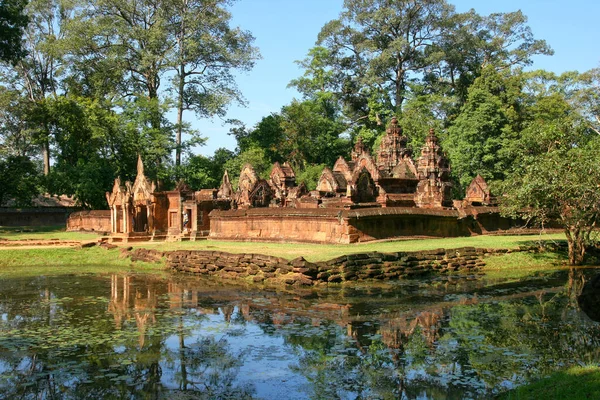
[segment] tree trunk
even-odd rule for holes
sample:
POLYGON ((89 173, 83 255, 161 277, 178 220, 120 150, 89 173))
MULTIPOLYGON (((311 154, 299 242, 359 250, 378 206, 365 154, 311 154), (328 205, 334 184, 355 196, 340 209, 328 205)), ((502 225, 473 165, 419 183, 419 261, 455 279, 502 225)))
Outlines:
POLYGON ((50 158, 49 141, 46 139, 42 144, 43 169, 44 176, 48 176, 50 171, 50 158))
POLYGON ((583 263, 585 252, 585 241, 582 233, 579 229, 571 230, 567 229, 566 234, 568 245, 569 265, 580 265, 583 263))
POLYGON ((404 98, 405 82, 404 80, 405 76, 405 72, 403 68, 403 62, 402 57, 398 53, 397 58, 395 90, 395 113, 401 113, 402 109, 402 105, 404 98))
POLYGON ((182 124, 183 122, 182 117, 184 109, 184 105, 183 100, 184 92, 183 94, 185 84, 184 65, 181 65, 180 70, 178 89, 178 100, 177 121, 176 144, 176 158, 175 162, 176 166, 180 166, 181 162, 181 156, 182 134, 182 124))

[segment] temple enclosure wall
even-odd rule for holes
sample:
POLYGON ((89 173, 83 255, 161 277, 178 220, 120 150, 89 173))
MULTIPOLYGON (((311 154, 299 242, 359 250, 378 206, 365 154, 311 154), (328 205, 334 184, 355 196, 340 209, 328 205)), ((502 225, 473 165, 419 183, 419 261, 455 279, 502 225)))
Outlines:
MULTIPOLYGON (((476 273, 485 263, 482 257, 494 253, 503 253, 509 250, 500 250, 466 247, 452 250, 440 249, 427 251, 383 253, 375 252, 352 254, 341 256, 328 261, 312 263, 301 257, 291 260, 278 257, 256 254, 237 254, 215 251, 198 251, 188 250, 161 252, 151 249, 138 248, 130 251, 129 255, 133 261, 158 262, 165 260, 167 267, 174 271, 231 279, 245 279, 253 282, 309 286, 313 285, 368 280, 390 280, 414 277, 432 273, 443 274, 458 272, 469 274, 476 273)), ((536 251, 533 247, 524 246, 519 249, 510 251, 536 251)))
POLYGON ((41 207, 37 208, 10 208, 0 207, 0 226, 44 226, 65 225, 69 216, 74 210, 71 208, 66 207, 64 208, 60 207, 54 208, 49 207, 45 208, 41 207))
POLYGON ((211 213, 210 238, 226 240, 288 241, 330 243, 352 243, 400 237, 416 236, 439 237, 456 237, 508 230, 516 226, 516 221, 500 217, 496 209, 487 208, 478 214, 461 214, 458 210, 446 209, 419 209, 407 207, 388 207, 384 208, 369 208, 352 210, 330 209, 325 208, 311 209, 257 208, 253 209, 222 211, 216 210, 211 213))
POLYGON ((80 211, 72 213, 67 220, 66 227, 67 231, 77 231, 100 232, 111 232, 111 215, 110 210, 93 210, 91 211, 80 211))

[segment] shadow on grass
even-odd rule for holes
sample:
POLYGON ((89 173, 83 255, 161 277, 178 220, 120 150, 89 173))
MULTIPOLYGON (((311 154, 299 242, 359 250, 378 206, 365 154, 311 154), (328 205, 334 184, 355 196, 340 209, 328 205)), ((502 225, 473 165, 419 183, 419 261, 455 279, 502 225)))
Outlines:
POLYGON ((0 226, 0 235, 4 234, 25 233, 42 233, 65 232, 67 228, 63 225, 54 225, 52 226, 0 226))

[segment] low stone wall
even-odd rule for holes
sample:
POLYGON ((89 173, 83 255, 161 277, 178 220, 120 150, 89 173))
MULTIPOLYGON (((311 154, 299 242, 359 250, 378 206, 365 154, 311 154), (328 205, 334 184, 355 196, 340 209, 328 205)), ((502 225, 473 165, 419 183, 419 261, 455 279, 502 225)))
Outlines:
POLYGON ((49 207, 27 208, 14 208, 0 207, 0 226, 43 226, 64 225, 66 222, 68 217, 75 209, 67 207, 49 207))
POLYGON ((420 209, 412 207, 386 207, 345 210, 322 208, 317 209, 269 208, 260 208, 244 210, 214 211, 210 213, 211 225, 210 237, 214 239, 231 240, 246 240, 287 241, 329 243, 352 243, 399 237, 419 236, 436 237, 456 237, 507 230, 516 226, 515 221, 500 216, 497 209, 489 207, 478 209, 474 207, 464 212, 452 209, 420 209), (479 222, 480 217, 483 223, 479 222))
POLYGON ((72 213, 67 220, 66 227, 67 231, 111 232, 111 214, 110 210, 92 210, 90 211, 80 211, 72 213))
MULTIPOLYGON (((128 252, 133 261, 155 262, 165 260, 168 268, 175 271, 218 277, 228 279, 240 279, 266 283, 311 286, 311 285, 368 280, 393 280, 420 276, 432 273, 445 274, 456 272, 467 273, 475 273, 484 265, 483 256, 494 253, 502 253, 515 250, 501 250, 467 247, 451 250, 440 249, 428 251, 383 253, 375 252, 344 255, 325 262, 310 263, 301 257, 290 261, 279 257, 256 254, 235 254, 216 251, 183 251, 161 252, 150 249, 136 249, 128 252)), ((534 249, 523 246, 519 251, 529 251, 534 249)))
POLYGON ((244 210, 233 210, 227 211, 215 210, 210 213, 210 238, 221 240, 254 240, 277 241, 315 242, 332 243, 350 243, 349 228, 343 217, 343 211, 334 209, 255 208, 244 210))

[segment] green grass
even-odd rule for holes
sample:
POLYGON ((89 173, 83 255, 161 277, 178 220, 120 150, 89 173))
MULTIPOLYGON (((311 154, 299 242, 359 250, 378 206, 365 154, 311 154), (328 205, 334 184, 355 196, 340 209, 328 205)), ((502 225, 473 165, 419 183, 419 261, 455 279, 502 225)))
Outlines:
POLYGON ((240 242, 216 241, 211 240, 190 242, 146 242, 131 244, 135 247, 155 248, 166 251, 175 250, 215 250, 236 253, 255 253, 279 256, 287 259, 291 259, 301 256, 310 261, 325 261, 345 254, 378 251, 379 252, 389 252, 431 250, 441 248, 449 249, 462 247, 503 248, 514 248, 526 244, 532 244, 540 240, 564 240, 564 234, 548 234, 550 235, 507 236, 479 236, 469 237, 411 240, 363 243, 347 245, 290 243, 240 242))
POLYGON ((587 366, 585 367, 573 367, 564 371, 558 372, 548 377, 502 394, 499 399, 507 400, 546 399, 544 400, 557 399, 567 399, 571 400, 588 399, 600 399, 600 368, 597 366, 587 366))
MULTIPOLYGON (((564 234, 543 235, 493 236, 387 241, 353 244, 347 245, 293 243, 242 242, 205 240, 192 242, 151 242, 133 243, 132 246, 150 248, 166 251, 177 250, 215 250, 236 253, 254 253, 272 255, 290 259, 301 256, 310 261, 325 261, 345 254, 376 251, 381 252, 404 252, 444 248, 449 249, 469 246, 487 248, 516 248, 520 245, 529 245, 541 240, 549 241, 564 240, 564 234)), ((109 251, 98 248, 79 250, 65 248, 23 249, 6 247, 0 250, 0 278, 4 276, 47 274, 54 273, 69 273, 114 271, 118 270, 129 271, 132 267, 131 261, 118 258, 118 250, 109 251)), ((508 255, 487 257, 485 271, 491 278, 512 278, 516 279, 566 268, 564 256, 552 253, 533 254, 529 253, 513 253, 508 255)), ((77 232, 64 232, 64 227, 52 227, 18 228, 0 227, 0 237, 12 240, 35 239, 90 240, 98 238, 98 234, 77 232)))
POLYGON ((48 240, 52 239, 69 240, 82 240, 80 241, 94 240, 100 237, 99 233, 81 232, 77 231, 71 232, 66 232, 64 225, 59 226, 28 226, 14 227, 0 226, 0 238, 10 240, 48 240))
POLYGON ((517 253, 487 256, 484 260, 486 264, 484 271, 489 278, 519 279, 524 277, 542 275, 548 273, 552 273, 559 270, 569 270, 567 254, 563 254, 550 252, 538 253, 529 253, 521 252, 517 253))
POLYGON ((0 250, 0 279, 15 277, 22 277, 46 275, 85 274, 101 274, 130 272, 161 273, 164 269, 164 265, 138 262, 133 263, 129 258, 121 258, 118 249, 108 250, 98 247, 84 249, 62 248, 16 249, 0 250))

